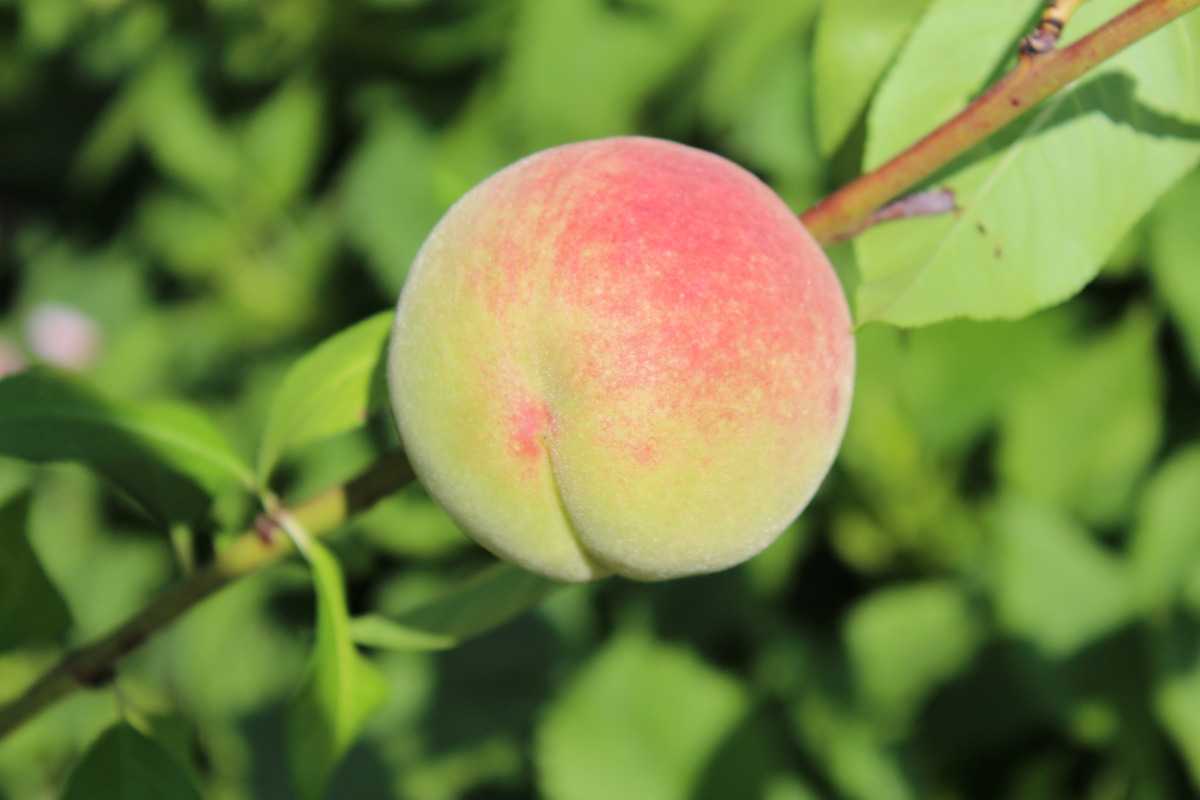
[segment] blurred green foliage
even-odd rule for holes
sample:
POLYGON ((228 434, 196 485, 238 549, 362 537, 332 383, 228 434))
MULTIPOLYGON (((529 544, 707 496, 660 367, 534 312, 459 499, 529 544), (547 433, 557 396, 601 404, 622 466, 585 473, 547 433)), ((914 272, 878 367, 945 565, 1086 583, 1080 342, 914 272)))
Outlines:
MULTIPOLYGON (((859 330, 859 387, 840 464, 803 520, 756 560, 729 572, 654 586, 615 580, 555 591, 531 614, 449 651, 367 653, 389 689, 374 715, 339 705, 336 676, 369 669, 330 632, 329 604, 398 616, 490 562, 416 486, 352 522, 332 542, 348 582, 345 598, 321 551, 317 603, 299 561, 242 581, 202 605, 123 664, 113 686, 72 696, 0 744, 0 798, 76 797, 92 772, 114 781, 138 763, 216 799, 295 797, 296 752, 309 782, 366 728, 334 775, 328 796, 351 798, 1014 798, 1174 798, 1200 793, 1200 343, 1200 173, 1192 173, 1129 233, 1098 280, 1072 303, 1017 321, 947 322, 909 332, 873 324, 859 330), (342 720, 325 734, 286 711, 298 691, 310 716, 342 720)), ((146 603, 185 568, 195 489, 245 476, 178 452, 155 431, 200 427, 168 402, 203 409, 235 448, 221 463, 248 464, 269 430, 261 470, 288 499, 347 477, 389 442, 387 425, 353 416, 376 392, 369 363, 349 369, 355 404, 322 400, 321 365, 340 352, 328 345, 287 371, 323 338, 392 305, 412 255, 439 214, 476 180, 535 149, 574 139, 638 131, 721 151, 762 175, 798 210, 856 174, 864 152, 869 98, 923 10, 952 3, 899 2, 891 16, 864 13, 861 2, 690 0, 190 0, 0 0, 0 370, 43 360, 74 368, 93 389, 53 394, 87 429, 97 408, 130 424, 96 434, 37 428, 47 382, 77 382, 41 369, 0 384, 26 411, 0 419, 0 451, 25 458, 71 458, 78 436, 105 438, 104 457, 90 462, 140 504, 113 493, 82 467, 0 462, 0 701, 18 693, 66 647, 94 638, 146 603), (174 465, 140 498, 145 457, 174 465), (177 523, 170 536, 140 508, 177 523), (870 47, 844 78, 846 54, 870 47)), ((200 555, 247 520, 247 502, 221 490, 214 514, 196 529, 200 555)), ((354 334, 376 348, 385 324, 375 317, 354 334)), ((843 247, 833 255, 852 286, 856 259, 843 247)), ((939 121, 910 114, 916 129, 939 121)))

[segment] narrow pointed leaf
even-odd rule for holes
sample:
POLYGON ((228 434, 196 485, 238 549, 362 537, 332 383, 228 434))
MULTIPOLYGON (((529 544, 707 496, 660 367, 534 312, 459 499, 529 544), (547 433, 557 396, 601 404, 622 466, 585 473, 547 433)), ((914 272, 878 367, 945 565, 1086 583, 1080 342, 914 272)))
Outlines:
POLYGON ((352 631, 355 641, 363 645, 394 650, 436 650, 453 648, 470 638, 507 623, 539 603, 560 585, 508 564, 498 564, 486 569, 443 596, 394 618, 374 614, 352 620, 352 631))
POLYGON ((40 367, 0 381, 0 454, 37 462, 74 461, 84 464, 106 478, 156 518, 166 522, 192 522, 204 518, 214 497, 232 488, 252 486, 254 477, 210 421, 193 409, 176 405, 136 405, 109 400, 74 378, 40 367))
POLYGON ((342 573, 334 556, 319 543, 311 542, 304 549, 311 568, 317 596, 317 619, 315 643, 307 677, 290 707, 287 728, 288 751, 294 785, 303 798, 322 798, 326 786, 337 765, 360 734, 369 716, 384 702, 387 692, 386 682, 374 666, 358 653, 351 639, 342 573))
POLYGON ((275 398, 268 420, 258 459, 258 474, 264 483, 282 458, 292 450, 322 439, 363 426, 366 422, 371 404, 373 382, 378 380, 392 318, 390 311, 369 318, 331 337, 298 361, 288 373, 275 398))

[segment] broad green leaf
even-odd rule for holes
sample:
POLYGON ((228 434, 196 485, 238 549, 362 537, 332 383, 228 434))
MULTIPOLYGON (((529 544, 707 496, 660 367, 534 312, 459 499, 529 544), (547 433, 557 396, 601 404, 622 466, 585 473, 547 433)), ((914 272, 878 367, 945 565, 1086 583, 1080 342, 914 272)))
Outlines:
POLYGON ((1182 335, 1195 374, 1200 375, 1200 226, 1196 225, 1197 211, 1200 207, 1200 172, 1194 172, 1174 189, 1158 206, 1150 222, 1150 266, 1157 293, 1182 335))
POLYGON ((1200 565, 1200 447, 1194 446, 1175 456, 1157 472, 1143 494, 1131 551, 1131 564, 1138 600, 1147 611, 1165 612, 1186 588, 1194 572, 1200 565))
POLYGON ((1133 605, 1126 566, 1095 543, 1090 535, 1056 511, 1018 498, 1007 498, 992 512, 990 522, 995 537, 993 562, 993 599, 1001 627, 1016 636, 1026 640, 1052 659, 1064 658, 1119 628, 1132 617, 1133 605))
POLYGON ((136 405, 107 400, 71 377, 40 367, 0 381, 0 453, 36 462, 78 461, 98 472, 160 520, 171 522, 192 522, 203 519, 214 497, 235 486, 251 487, 254 478, 209 420, 190 408, 176 405, 136 405))
POLYGON ((470 638, 504 624, 535 606, 557 588, 557 584, 508 564, 495 564, 440 597, 393 618, 375 614, 352 620, 351 629, 354 640, 360 644, 384 649, 407 650, 434 650, 451 648, 470 638))
POLYGON ((824 0, 817 25, 813 57, 814 63, 816 122, 820 153, 827 155, 833 153, 849 133, 868 103, 878 83, 904 43, 933 0, 894 0, 884 3, 873 0, 824 0))
POLYGON ((954 583, 933 581, 882 590, 871 594, 852 609, 846 620, 843 634, 858 687, 869 708, 876 712, 885 726, 903 730, 932 691, 967 665, 982 639, 981 627, 962 589, 954 583))
POLYGON ((119 723, 106 731, 91 747, 69 778, 63 796, 64 800, 193 800, 200 800, 201 795, 185 771, 164 748, 126 723, 119 723))
POLYGON ((313 541, 305 544, 302 550, 310 565, 317 595, 317 619, 314 649, 307 678, 290 705, 287 726, 288 755, 295 789, 303 797, 311 800, 324 796, 325 788, 336 766, 360 734, 369 716, 385 702, 388 691, 387 683, 377 668, 359 654, 352 642, 341 569, 335 558, 323 545, 313 541))
POLYGON ((288 83, 279 89, 249 116, 242 138, 249 173, 247 190, 257 211, 269 213, 281 211, 295 201, 311 177, 320 153, 323 121, 323 103, 321 94, 312 83, 299 79, 288 83))
MULTIPOLYGON (((878 226, 855 241, 861 279, 857 293, 858 320, 917 326, 960 315, 979 319, 1020 316, 1069 298, 1098 273, 1111 251, 1166 190, 1200 160, 1200 71, 1196 59, 1199 24, 1194 13, 1147 38, 1058 94, 960 160, 937 182, 955 191, 958 213, 878 226)), ((1019 29, 1037 3, 984 4, 963 0, 939 0, 918 26, 897 65, 885 81, 870 114, 865 166, 879 164, 965 104, 1014 46, 1019 29)), ((1092 0, 1071 20, 1070 35, 1077 36, 1128 7, 1124 0, 1092 0)))
POLYGON ((1026 495, 1069 508, 1089 523, 1106 524, 1125 519, 1139 479, 1153 459, 1161 434, 1161 376, 1155 341, 1157 323, 1142 309, 1136 309, 1107 334, 1063 355, 1056 370, 1016 393, 1003 416, 997 466, 1002 479, 1026 495))
POLYGON ((543 792, 556 800, 608 800, 612 798, 643 797, 664 800, 688 798, 705 765, 748 710, 749 698, 744 686, 677 647, 658 643, 641 634, 625 634, 611 641, 575 677, 562 694, 551 702, 536 734, 535 753, 543 792))
POLYGON ((413 114, 399 110, 386 110, 373 117, 364 140, 354 152, 340 179, 339 194, 342 225, 351 243, 364 254, 372 275, 389 297, 397 296, 417 251, 434 226, 442 209, 434 189, 432 167, 433 135, 413 114))
POLYGON ((0 506, 0 621, 0 651, 35 642, 51 641, 65 632, 71 623, 66 603, 49 579, 27 537, 28 526, 29 497, 22 494, 0 506))
POLYGON ((258 456, 258 476, 265 484, 275 467, 286 454, 307 444, 361 427, 366 424, 372 397, 373 382, 378 380, 392 318, 391 312, 383 312, 358 323, 328 339, 298 361, 289 371, 276 396, 269 415, 258 456))

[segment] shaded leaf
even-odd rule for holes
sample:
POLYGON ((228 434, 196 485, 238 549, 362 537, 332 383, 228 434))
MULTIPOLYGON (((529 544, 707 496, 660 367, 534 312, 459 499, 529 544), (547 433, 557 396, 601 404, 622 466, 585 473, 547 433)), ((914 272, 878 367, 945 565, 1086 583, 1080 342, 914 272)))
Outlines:
POLYGON ((127 723, 119 723, 106 731, 91 747, 69 778, 63 796, 64 800, 193 800, 200 800, 201 796, 186 772, 162 746, 139 732, 127 723))
POLYGON ((310 443, 361 427, 366 424, 372 397, 372 386, 381 367, 392 318, 391 312, 383 312, 354 325, 328 339, 295 363, 275 396, 259 450, 258 473, 264 484, 281 459, 289 452, 310 443))
MULTIPOLYGON (((857 290, 859 320, 916 326, 961 315, 979 319, 1021 316, 1068 298, 1095 276, 1118 243, 1156 200, 1200 159, 1200 95, 1195 58, 1198 24, 1190 14, 1137 44, 1055 96, 960 160, 938 183, 955 191, 959 213, 875 227, 856 241, 861 282, 857 290)), ((876 166, 965 104, 1014 46, 1021 26, 1038 3, 982 4, 964 0, 941 0, 926 14, 872 106, 865 166, 876 166)), ((1092 0, 1073 18, 1069 30, 1075 37, 1128 7, 1124 0, 1092 0)))
POLYGON ((834 152, 849 133, 867 105, 876 86, 911 32, 933 0, 894 0, 885 4, 874 0, 824 0, 818 21, 813 55, 817 136, 820 152, 827 155, 834 152))
POLYGON ((48 577, 27 537, 30 500, 26 494, 5 502, 0 508, 0 621, 0 651, 31 643, 52 640, 64 633, 70 625, 69 611, 63 599, 48 577))
POLYGON ((617 797, 685 798, 718 746, 748 710, 748 696, 742 685, 710 667, 685 650, 652 641, 641 634, 627 634, 610 642, 578 673, 562 695, 551 702, 537 732, 535 750, 541 784, 547 796, 559 800, 606 800, 617 797))
POLYGON ((559 585, 509 564, 495 564, 445 594, 394 618, 375 614, 352 620, 351 629, 354 640, 362 645, 395 650, 435 650, 452 648, 467 639, 507 623, 539 603, 559 585))
POLYGON ((40 367, 0 381, 0 453, 36 462, 77 461, 99 472, 161 521, 192 522, 203 518, 215 496, 232 487, 253 485, 253 476, 209 420, 188 407, 173 405, 131 405, 105 399, 83 384, 63 374, 40 367))
POLYGON ((318 542, 308 542, 302 549, 310 565, 317 595, 316 639, 307 678, 290 706, 287 724, 288 755, 295 788, 305 798, 322 798, 327 783, 336 766, 360 734, 369 716, 385 702, 388 690, 387 682, 374 666, 357 652, 352 641, 341 570, 334 556, 318 542))

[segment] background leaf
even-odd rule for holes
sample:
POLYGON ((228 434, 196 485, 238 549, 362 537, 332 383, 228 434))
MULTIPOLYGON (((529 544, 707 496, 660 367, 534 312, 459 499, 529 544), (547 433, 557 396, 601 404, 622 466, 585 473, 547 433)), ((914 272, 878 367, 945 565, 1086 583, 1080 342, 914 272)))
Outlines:
POLYGON ((878 82, 923 14, 933 4, 933 0, 901 0, 884 4, 869 0, 824 0, 818 21, 813 55, 817 130, 820 152, 827 155, 833 153, 849 133, 867 105, 878 82))
POLYGON ((1112 632, 1131 618, 1133 610, 1131 585, 1124 564, 1094 543, 1089 535, 1058 513, 1020 499, 1005 499, 996 509, 991 520, 996 535, 993 574, 994 602, 1001 627, 1026 640, 1052 659, 1064 657, 1112 632))
POLYGON ((61 636, 70 626, 70 616, 66 604, 46 574, 27 537, 29 522, 29 496, 22 495, 0 504, 0 618, 5 622, 0 628, 0 651, 32 643, 51 641, 61 636))
POLYGON ((308 676, 291 704, 287 726, 289 758, 295 790, 308 799, 321 797, 336 766, 360 734, 369 716, 385 701, 388 689, 385 680, 375 667, 357 652, 351 639, 342 574, 335 558, 320 543, 310 542, 303 550, 311 568, 317 596, 316 638, 308 676))
POLYGON ((496 564, 433 600, 394 617, 373 614, 352 620, 351 632, 355 641, 363 645, 387 649, 410 650, 433 650, 451 648, 472 637, 508 622, 541 602, 558 585, 509 564, 496 564))
POLYGON ((252 476, 212 424, 196 411, 177 405, 132 406, 106 400, 82 384, 60 373, 38 368, 0 381, 0 453, 32 461, 78 461, 96 470, 160 520, 190 522, 202 519, 215 496, 233 487, 252 485, 252 476))
POLYGON ((387 312, 378 314, 351 327, 328 339, 295 364, 289 371, 274 399, 259 451, 258 474, 265 483, 279 460, 289 452, 312 442, 366 425, 374 382, 379 380, 384 351, 393 315, 387 312))
POLYGON ((557 800, 586 800, 642 794, 665 800, 688 797, 707 760, 749 707, 745 689, 728 677, 697 660, 693 655, 634 634, 616 639, 601 651, 549 708, 538 732, 536 751, 541 782, 546 795, 557 800))
POLYGON ((997 467, 1004 480, 1027 495, 1069 508, 1090 524, 1108 524, 1127 518, 1137 481, 1152 459, 1160 437, 1161 378, 1154 355, 1156 324, 1143 309, 1134 309, 1121 323, 1101 338, 1062 355, 1056 370, 1018 392, 1004 413, 997 467))
POLYGON ((84 757, 70 777, 63 795, 64 800, 193 800, 201 797, 184 770, 163 747, 139 732, 127 723, 119 723, 106 731, 84 757))

